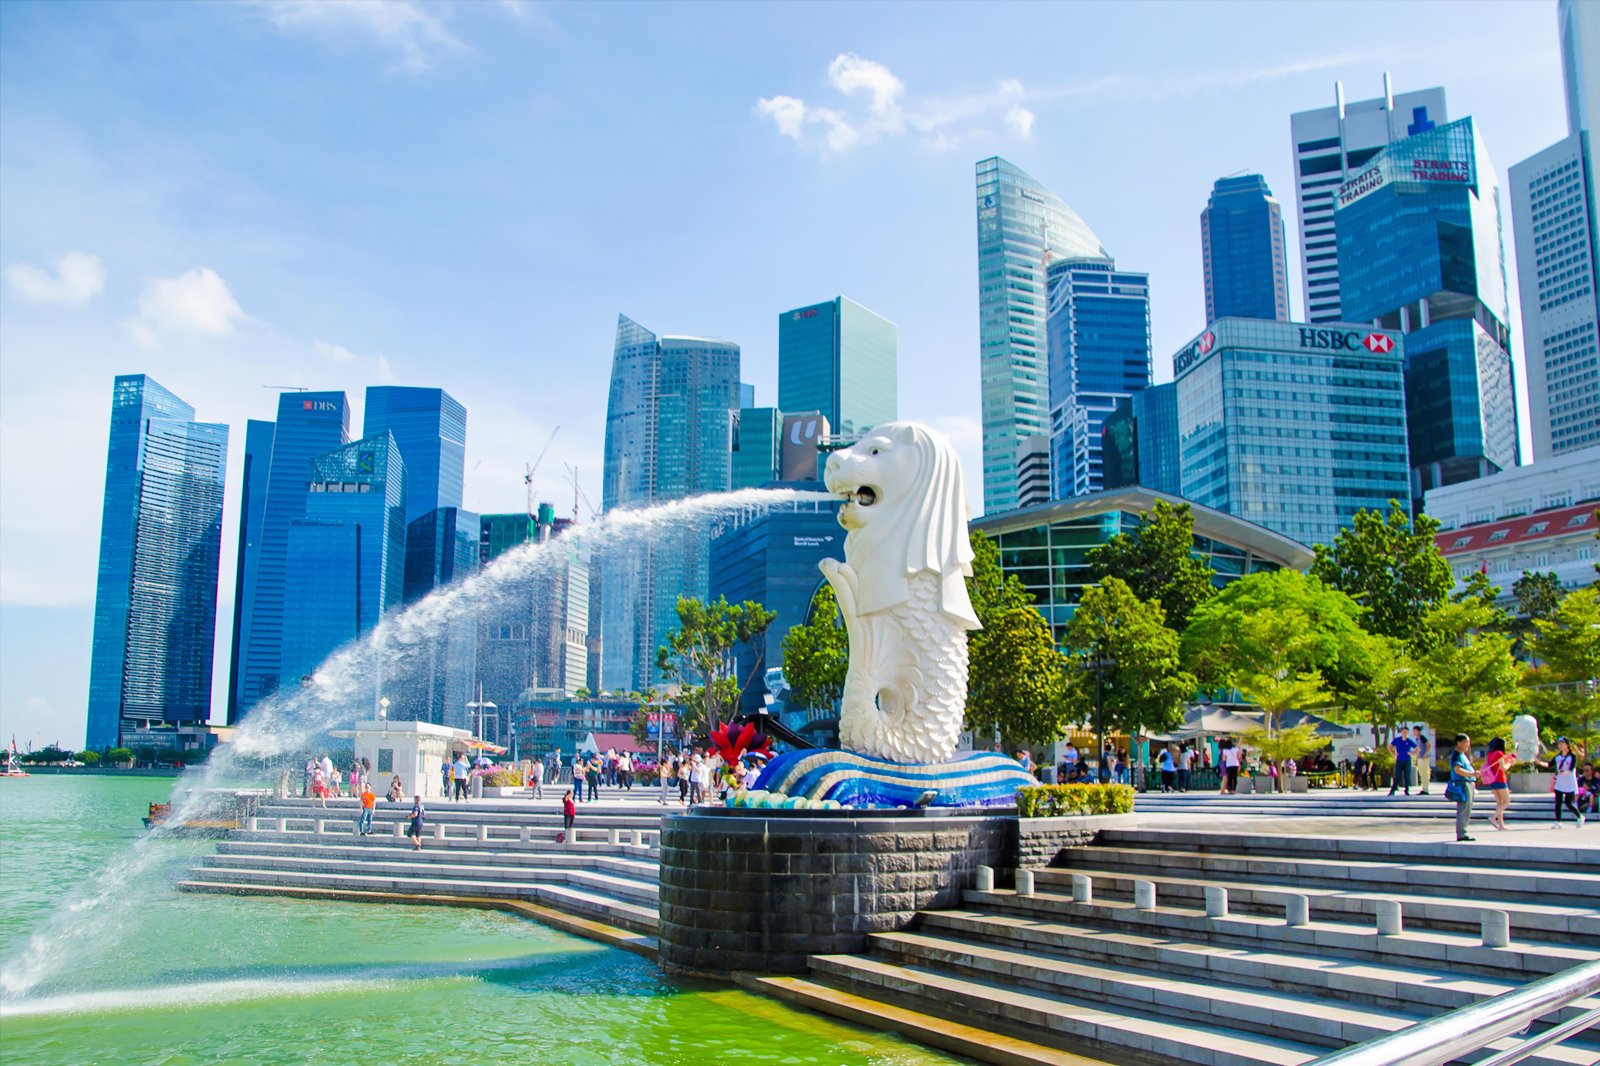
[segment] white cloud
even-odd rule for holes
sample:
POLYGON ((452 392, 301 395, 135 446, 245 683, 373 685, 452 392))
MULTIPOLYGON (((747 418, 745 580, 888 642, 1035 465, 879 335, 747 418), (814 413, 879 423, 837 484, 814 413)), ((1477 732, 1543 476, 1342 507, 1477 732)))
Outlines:
POLYGON ((1005 121, 1020 137, 1027 138, 1031 135, 1032 129, 1036 116, 1034 112, 1015 104, 1005 115, 1005 121))
POLYGON ((146 283, 139 299, 139 314, 123 323, 136 341, 147 347, 154 347, 163 333, 184 333, 208 336, 222 336, 232 332, 235 322, 249 320, 229 290, 225 281, 210 268, 201 267, 175 277, 153 279, 146 283))
MULTIPOLYGON (((268 0, 262 5, 272 23, 281 30, 307 33, 333 43, 355 40, 373 43, 398 55, 398 66, 407 73, 418 74, 428 70, 440 55, 463 52, 467 48, 447 27, 441 19, 414 0, 268 0)), ((516 15, 526 11, 521 5, 511 4, 502 7, 516 15)))
POLYGON ((18 295, 29 302, 78 306, 103 292, 105 275, 100 259, 94 254, 74 251, 62 255, 56 262, 54 272, 31 264, 16 264, 6 268, 5 275, 7 281, 18 295))
POLYGON ((383 355, 368 358, 360 356, 347 347, 323 340, 319 339, 313 341, 313 350, 324 359, 339 365, 365 369, 369 367, 381 383, 390 384, 395 382, 396 376, 389 360, 383 355))

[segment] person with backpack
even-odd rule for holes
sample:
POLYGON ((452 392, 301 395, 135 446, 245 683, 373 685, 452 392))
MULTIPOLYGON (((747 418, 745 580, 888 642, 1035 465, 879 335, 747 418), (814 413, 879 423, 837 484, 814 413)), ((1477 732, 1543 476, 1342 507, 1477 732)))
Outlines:
POLYGON ((1471 760, 1471 744, 1469 735, 1459 732, 1455 738, 1454 749, 1450 762, 1450 780, 1446 790, 1446 797, 1456 804, 1455 826, 1457 842, 1470 842, 1475 839, 1467 833, 1473 801, 1473 784, 1476 779, 1476 772, 1471 760))
POLYGON ((1479 785, 1491 791, 1495 801, 1495 810, 1489 819, 1489 824, 1499 830, 1506 830, 1505 816, 1510 804, 1510 796, 1507 770, 1512 761, 1503 738, 1495 737, 1490 742, 1484 763, 1479 772, 1479 785))

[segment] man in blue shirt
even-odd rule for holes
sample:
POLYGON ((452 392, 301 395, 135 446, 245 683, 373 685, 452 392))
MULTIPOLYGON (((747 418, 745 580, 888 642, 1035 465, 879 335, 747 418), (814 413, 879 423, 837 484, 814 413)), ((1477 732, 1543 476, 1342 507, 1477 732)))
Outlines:
POLYGON ((1403 787, 1405 795, 1409 796, 1411 784, 1411 756, 1417 745, 1405 732, 1399 731, 1389 745, 1395 756, 1395 764, 1389 796, 1393 796, 1397 788, 1403 787))

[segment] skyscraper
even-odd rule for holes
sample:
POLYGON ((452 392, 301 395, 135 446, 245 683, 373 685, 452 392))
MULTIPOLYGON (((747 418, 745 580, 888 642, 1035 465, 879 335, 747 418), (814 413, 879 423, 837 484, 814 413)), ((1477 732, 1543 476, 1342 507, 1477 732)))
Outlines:
POLYGON ((731 489, 758 487, 778 479, 781 466, 783 412, 775 408, 746 406, 739 411, 731 473, 731 489))
POLYGON ((1334 233, 1334 193, 1350 176, 1363 169, 1379 151, 1393 142, 1426 131, 1447 120, 1445 91, 1437 88, 1393 96, 1386 73, 1383 97, 1346 104, 1342 83, 1335 83, 1335 105, 1291 115, 1291 135, 1294 155, 1298 205, 1305 319, 1313 323, 1360 319, 1341 304, 1340 255, 1334 233))
POLYGON ((1009 510, 1018 506, 1019 448, 1026 437, 1050 433, 1050 385, 1045 336, 1047 313, 1046 268, 1050 259, 1110 258, 1110 254, 1080 217, 1065 203, 1021 169, 997 156, 976 163, 976 192, 984 506, 986 512, 1009 510))
MULTIPOLYGON (((280 677, 289 684, 310 674, 333 650, 377 625, 382 616, 402 604, 406 546, 406 470, 392 433, 367 437, 314 458, 301 482, 305 500, 301 515, 290 521, 285 540, 285 602, 280 677)), ((372 696, 374 702, 382 693, 375 689, 372 696)))
MULTIPOLYGON (((466 705, 473 698, 478 648, 478 611, 462 607, 440 618, 437 628, 398 654, 394 670, 385 680, 385 694, 400 706, 390 708, 390 716, 420 720, 461 728, 466 727, 466 705)), ((407 525, 403 600, 409 605, 477 572, 480 546, 480 524, 478 515, 450 506, 425 513, 407 525)))
POLYGON ((1335 219, 1343 305, 1349 320, 1405 333, 1406 396, 1413 499, 1419 507, 1425 491, 1517 466, 1519 453, 1499 191, 1495 170, 1469 117, 1395 142, 1337 190, 1335 219))
MULTIPOLYGON (((740 397, 740 349, 737 344, 697 337, 657 335, 619 314, 608 403, 604 467, 603 505, 605 510, 642 507, 702 493, 728 490, 731 483, 732 438, 740 397)), ((689 524, 641 543, 622 546, 600 559, 605 581, 602 606, 604 656, 602 682, 607 690, 641 690, 650 686, 655 678, 655 653, 665 633, 676 626, 675 602, 680 595, 705 597, 708 586, 708 530, 689 524)))
POLYGON ((312 460, 349 442, 349 406, 344 392, 285 392, 280 395, 261 515, 259 544, 253 563, 255 575, 245 574, 249 611, 240 641, 243 666, 237 672, 239 680, 237 714, 241 717, 278 689, 284 649, 284 623, 289 530, 293 521, 305 516, 312 460))
POLYGON ((817 411, 827 416, 836 433, 849 437, 860 437, 875 425, 895 420, 897 409, 897 326, 842 295, 826 302, 783 312, 779 317, 779 371, 778 408, 786 412, 817 411))
POLYGON ((90 749, 118 745, 122 730, 164 723, 204 723, 209 719, 228 426, 195 422, 194 409, 147 375, 120 375, 114 380, 95 607, 86 734, 90 749))
POLYGON ((227 723, 236 725, 239 715, 240 673, 243 663, 241 650, 246 644, 256 585, 261 534, 275 427, 273 421, 248 420, 239 507, 240 511, 236 563, 234 609, 227 702, 227 723))
POLYGON ((1201 220, 1207 322, 1223 317, 1242 317, 1289 321, 1289 301, 1284 235, 1281 208, 1261 175, 1253 174, 1217 179, 1201 220))
POLYGON ((1110 258, 1056 260, 1047 269, 1048 312, 1047 332, 1050 414, 1050 497, 1059 499, 1102 490, 1102 424, 1121 400, 1151 384, 1151 352, 1148 275, 1118 270, 1110 258))
POLYGON ((1600 250, 1600 207, 1589 123, 1600 114, 1600 15, 1592 6, 1563 0, 1558 9, 1569 136, 1509 169, 1510 189, 1517 258, 1523 340, 1527 369, 1534 456, 1541 459, 1600 442, 1600 250))
POLYGON ((1179 455, 1177 421, 1177 386, 1173 381, 1139 390, 1120 403, 1116 411, 1105 421, 1103 430, 1104 488, 1108 490, 1138 485, 1175 496, 1182 495, 1182 470, 1179 455))
POLYGON ((395 386, 371 386, 366 391, 362 437, 377 437, 387 431, 394 435, 407 471, 407 523, 438 508, 461 507, 464 497, 466 409, 443 389, 395 386))

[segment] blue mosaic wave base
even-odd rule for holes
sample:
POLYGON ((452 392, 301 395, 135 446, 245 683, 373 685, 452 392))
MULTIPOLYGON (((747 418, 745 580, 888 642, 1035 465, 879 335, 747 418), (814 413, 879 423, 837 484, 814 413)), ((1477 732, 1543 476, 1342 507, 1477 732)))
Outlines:
POLYGON ((786 753, 771 760, 749 790, 780 793, 789 797, 803 797, 813 802, 832 800, 846 807, 863 808, 918 807, 918 800, 930 789, 936 793, 928 807, 981 807, 1014 805, 1017 788, 1038 783, 1015 759, 997 752, 972 752, 942 763, 904 764, 873 756, 838 750, 809 750, 786 753))

